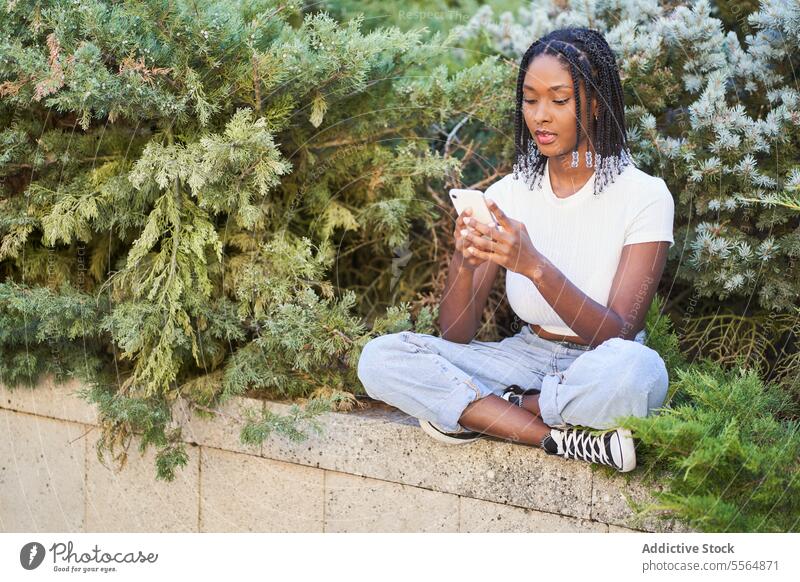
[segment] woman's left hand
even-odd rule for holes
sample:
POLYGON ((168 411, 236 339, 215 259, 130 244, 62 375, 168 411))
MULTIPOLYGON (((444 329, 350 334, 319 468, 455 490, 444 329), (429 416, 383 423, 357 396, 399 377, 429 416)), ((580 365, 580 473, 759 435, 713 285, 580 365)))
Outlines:
POLYGON ((521 222, 507 217, 493 200, 487 200, 487 205, 496 218, 501 228, 492 228, 474 219, 470 220, 468 225, 470 232, 466 237, 465 243, 466 251, 476 257, 491 261, 510 270, 532 278, 535 270, 544 261, 542 256, 532 243, 525 225, 521 222), (486 240, 480 235, 489 235, 493 240, 486 240))

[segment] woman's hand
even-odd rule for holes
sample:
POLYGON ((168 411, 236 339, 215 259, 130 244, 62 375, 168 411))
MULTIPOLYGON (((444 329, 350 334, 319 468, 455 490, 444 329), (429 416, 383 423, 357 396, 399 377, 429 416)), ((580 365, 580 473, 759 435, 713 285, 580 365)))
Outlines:
POLYGON ((463 260, 461 263, 462 267, 472 271, 485 262, 485 259, 479 258, 467 252, 465 247, 469 246, 466 237, 471 232, 470 227, 479 222, 471 217, 472 213, 472 208, 467 208, 458 216, 454 233, 456 251, 461 254, 463 260), (468 218, 469 225, 466 223, 468 218))
POLYGON ((466 245, 465 256, 475 257, 483 261, 488 260, 500 265, 511 271, 519 273, 533 279, 534 275, 541 276, 535 272, 546 260, 534 246, 523 223, 507 217, 493 200, 487 200, 488 207, 499 223, 499 228, 493 228, 474 220, 470 220, 469 227, 473 229, 466 237, 466 245), (487 240, 480 235, 488 235, 493 240, 487 240))

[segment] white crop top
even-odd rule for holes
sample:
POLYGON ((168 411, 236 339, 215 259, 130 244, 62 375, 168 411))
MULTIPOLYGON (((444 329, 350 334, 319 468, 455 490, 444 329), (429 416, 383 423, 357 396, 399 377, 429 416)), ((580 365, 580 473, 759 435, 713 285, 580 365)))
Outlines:
MULTIPOLYGON (((674 200, 663 179, 649 175, 629 163, 610 185, 596 196, 593 192, 594 174, 579 191, 565 198, 558 198, 551 188, 548 161, 539 188, 531 191, 521 176, 516 181, 510 173, 486 189, 486 197, 494 200, 508 216, 524 223, 533 245, 573 283, 586 294, 601 305, 607 306, 612 282, 618 267, 623 245, 655 241, 669 241, 673 247, 674 200)), ((557 314, 529 278, 506 269, 506 293, 512 310, 525 322, 539 325, 548 333, 570 336, 578 336, 557 314)))

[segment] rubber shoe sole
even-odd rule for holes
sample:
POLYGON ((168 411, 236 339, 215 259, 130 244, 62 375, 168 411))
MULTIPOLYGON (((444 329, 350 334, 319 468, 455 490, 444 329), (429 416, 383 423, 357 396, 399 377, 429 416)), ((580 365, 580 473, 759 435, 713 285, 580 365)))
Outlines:
POLYGON ((612 438, 611 444, 612 448, 612 455, 617 466, 616 469, 620 472, 628 472, 632 470, 636 467, 636 460, 635 443, 632 437, 630 430, 619 428, 616 433, 612 438))
POLYGON ((446 432, 441 430, 427 420, 418 419, 419 425, 422 430, 431 437, 441 443, 451 445, 462 445, 472 443, 484 437, 481 433, 472 431, 466 431, 455 433, 446 432))

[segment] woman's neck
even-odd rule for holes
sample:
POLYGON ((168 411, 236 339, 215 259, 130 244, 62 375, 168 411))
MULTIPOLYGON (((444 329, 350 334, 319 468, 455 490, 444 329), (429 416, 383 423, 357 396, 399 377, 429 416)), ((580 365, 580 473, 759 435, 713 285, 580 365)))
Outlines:
MULTIPOLYGON (((585 162, 585 155, 586 150, 585 146, 579 146, 578 153, 579 160, 578 167, 571 167, 572 159, 572 152, 558 156, 550 157, 548 162, 550 184, 553 191, 558 197, 563 198, 570 196, 580 190, 589 180, 594 173, 594 167, 586 167, 585 162)), ((594 151, 592 150, 593 159, 594 157, 594 151)))

